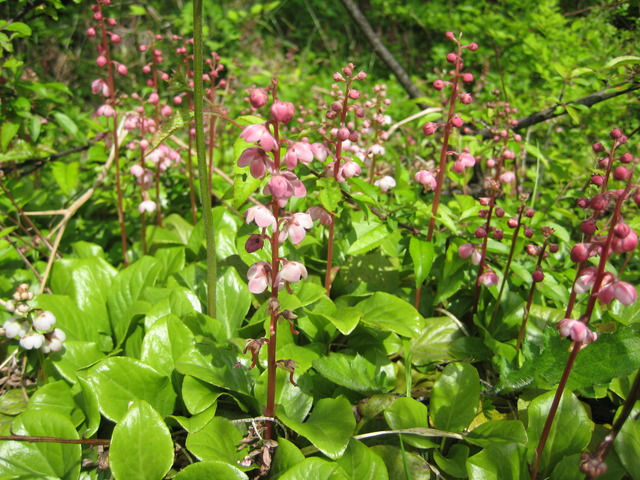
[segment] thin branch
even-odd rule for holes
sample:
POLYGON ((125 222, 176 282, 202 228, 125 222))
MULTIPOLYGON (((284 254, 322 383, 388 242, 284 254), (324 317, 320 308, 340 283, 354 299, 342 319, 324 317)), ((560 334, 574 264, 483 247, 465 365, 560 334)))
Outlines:
POLYGON ((0 441, 15 441, 33 443, 50 443, 73 444, 84 444, 96 446, 101 445, 106 446, 110 446, 110 440, 104 439, 67 439, 55 437, 36 436, 14 435, 9 435, 5 436, 0 436, 0 441))

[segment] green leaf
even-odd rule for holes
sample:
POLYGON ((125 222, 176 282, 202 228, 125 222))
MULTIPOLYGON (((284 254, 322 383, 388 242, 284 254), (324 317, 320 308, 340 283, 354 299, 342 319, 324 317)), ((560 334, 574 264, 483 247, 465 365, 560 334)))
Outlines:
POLYGON ((117 422, 126 415, 130 402, 144 399, 162 415, 169 415, 173 410, 176 397, 169 378, 160 374, 144 363, 129 357, 110 357, 100 362, 82 373, 82 375, 97 393, 100 410, 105 417, 117 422))
POLYGON ((440 469, 451 476, 457 478, 467 478, 465 463, 469 456, 469 447, 462 444, 453 444, 445 457, 438 449, 434 449, 433 454, 435 461, 440 469))
POLYGON ((395 480, 431 480, 431 470, 426 460, 419 455, 406 450, 402 450, 398 447, 390 445, 377 445, 370 448, 371 450, 382 458, 386 466, 389 478, 395 480), (405 473, 405 464, 409 474, 408 479, 405 473))
POLYGON ((14 388, 3 393, 0 397, 0 413, 6 415, 16 416, 25 410, 27 406, 27 401, 21 388, 14 388))
POLYGON ((57 371, 69 382, 75 383, 78 378, 76 374, 77 370, 90 366, 102 359, 105 355, 94 342, 81 342, 70 340, 66 340, 63 344, 63 349, 59 352, 51 353, 49 357, 57 371))
POLYGON ((138 480, 157 480, 162 479, 172 466, 174 457, 174 446, 170 433, 161 416, 146 401, 136 401, 114 429, 109 450, 109 466, 116 480, 125 480, 134 478, 138 480))
POLYGON ((146 332, 142 344, 142 348, 141 359, 148 365, 152 367, 158 372, 168 377, 171 377, 176 364, 183 353, 191 348, 195 345, 195 338, 190 329, 181 322, 179 318, 174 315, 169 315, 153 323, 155 324, 146 332))
POLYGON ((228 268, 218 277, 216 285, 217 299, 217 318, 223 325, 225 338, 231 338, 237 336, 240 327, 248 312, 251 305, 251 295, 246 286, 246 282, 242 279, 234 268, 228 268))
POLYGON ((246 367, 247 359, 238 355, 230 350, 211 345, 197 344, 183 354, 177 363, 176 368, 180 373, 194 377, 216 386, 233 391, 249 395, 251 391, 251 376, 258 375, 255 370, 248 371, 246 367), (236 368, 239 362, 242 367, 236 368))
POLYGON ((468 427, 477 414, 480 394, 480 384, 478 372, 473 366, 467 363, 452 363, 447 366, 434 384, 431 396, 430 408, 433 424, 436 428, 444 430, 458 432, 468 427))
POLYGON ((620 432, 614 441, 614 448, 620 460, 633 480, 640 480, 640 423, 637 419, 640 410, 636 408, 632 412, 621 428, 620 432))
POLYGON ((196 463, 189 465, 175 476, 173 480, 211 480, 215 479, 236 480, 248 480, 248 476, 236 467, 227 463, 215 461, 209 461, 196 463))
POLYGON ((308 419, 305 423, 301 423, 287 417, 282 406, 277 407, 277 415, 285 425, 306 438, 325 455, 332 459, 337 459, 345 452, 356 424, 351 405, 345 397, 341 396, 337 398, 323 398, 318 401, 308 419))
POLYGON ((319 357, 313 361, 313 367, 324 377, 337 384, 366 395, 386 392, 392 389, 395 384, 395 373, 393 364, 389 362, 385 365, 376 365, 358 354, 354 356, 337 353, 332 353, 331 355, 319 357))
POLYGON ((425 319, 425 327, 419 336, 411 341, 411 346, 412 362, 416 365, 426 365, 432 363, 448 362, 454 359, 453 355, 450 352, 450 348, 455 340, 464 337, 459 327, 448 317, 443 317, 439 318, 429 318, 425 319))
MULTIPOLYGON (((398 430, 413 428, 424 428, 428 427, 428 413, 427 406, 413 398, 401 397, 394 401, 384 412, 384 416, 387 423, 391 429, 398 430)), ((429 439, 424 437, 408 435, 403 435, 403 441, 418 448, 431 448, 438 445, 429 439)))
MULTIPOLYGON (((8 441, 1 441, 0 446, 0 478, 27 479, 44 478, 42 477, 66 480, 75 480, 79 479, 82 457, 81 445, 54 443, 35 443, 8 441)), ((79 436, 74 426, 69 419, 59 413, 43 410, 39 411, 27 411, 21 414, 12 425, 12 433, 16 435, 54 437, 78 440, 79 436)))
POLYGON ((315 457, 311 457, 295 465, 289 470, 279 477, 279 480, 348 480, 352 477, 348 476, 339 464, 315 457))
POLYGON ((278 447, 275 452, 270 472, 271 477, 275 480, 280 478, 281 474, 285 472, 297 464, 303 461, 305 458, 301 451, 291 442, 285 438, 278 438, 278 447))
POLYGON ((150 149, 145 153, 149 154, 157 148, 171 135, 178 130, 183 128, 189 124, 193 117, 193 112, 187 109, 175 109, 172 115, 167 119, 163 121, 160 130, 155 133, 150 143, 150 149))
POLYGON ((640 63, 640 56, 628 55, 623 56, 619 56, 612 59, 607 62, 604 67, 605 70, 617 67, 629 65, 634 65, 640 63))
POLYGON ((227 419, 223 417, 214 417, 204 428, 194 433, 190 433, 187 437, 186 443, 187 449, 202 461, 221 461, 233 465, 242 460, 247 452, 237 450, 243 437, 242 433, 227 419))
POLYGON ((336 461, 344 470, 347 474, 348 478, 362 480, 385 480, 389 479, 386 467, 381 457, 376 454, 369 448, 359 441, 352 439, 349 444, 343 456, 336 461))
POLYGON ((140 299, 145 288, 154 284, 162 268, 161 264, 151 257, 145 256, 119 273, 113 278, 111 288, 107 298, 107 304, 112 328, 117 346, 121 345, 128 333, 135 310, 135 302, 140 299))
POLYGON ((317 180, 317 188, 319 191, 319 198, 323 207, 329 212, 335 212, 338 210, 338 206, 342 200, 342 191, 338 182, 332 177, 322 177, 317 180))
POLYGON ((60 414, 71 420, 76 427, 81 424, 84 419, 84 414, 77 407, 74 400, 71 389, 66 382, 60 380, 41 386, 30 398, 26 409, 32 411, 38 410, 43 411, 55 412, 60 414))
POLYGON ((470 480, 521 480, 529 477, 524 459, 526 451, 525 447, 515 444, 505 444, 501 445, 492 445, 487 447, 477 454, 469 458, 466 463, 468 475, 470 480))
POLYGON ((74 121, 67 115, 61 112, 53 112, 53 115, 58 124, 71 136, 79 139, 79 132, 78 127, 74 121))
POLYGON ((417 237, 411 237, 409 244, 409 251, 414 267, 415 280, 416 288, 424 283, 432 267, 434 259, 434 248, 433 243, 421 239, 417 237))
MULTIPOLYGON (((543 452, 540 461, 540 475, 544 478, 552 471, 558 461, 565 457, 582 451, 589 443, 593 428, 593 424, 581 403, 573 393, 565 390, 559 405, 543 452)), ((535 398, 530 404, 528 410, 528 422, 527 433, 529 438, 528 447, 528 458, 532 459, 534 455, 556 391, 550 391, 535 398)))
POLYGON ((389 231, 386 225, 379 225, 362 235, 352 244, 350 246, 346 253, 349 255, 357 255, 366 253, 381 245, 385 240, 395 235, 399 235, 400 231, 389 232, 389 231))
MULTIPOLYGON (((288 418, 301 423, 306 417, 311 409, 313 401, 313 397, 305 392, 308 380, 304 377, 296 380, 302 383, 298 386, 294 386, 289 379, 289 373, 279 368, 276 372, 276 394, 275 403, 282 406, 288 418)), ((256 382, 254 389, 254 395, 260 402, 263 409, 266 405, 268 382, 268 371, 264 370, 256 382)))
POLYGON ((393 295, 383 292, 376 292, 375 294, 359 303, 356 306, 363 314, 362 322, 369 325, 394 332, 400 335, 412 338, 417 336, 421 331, 424 326, 424 319, 412 305, 405 301, 393 295))
POLYGON ((482 424, 469 432, 465 437, 466 441, 472 444, 484 447, 494 444, 503 443, 511 443, 523 445, 527 445, 527 435, 524 426, 520 420, 494 420, 482 424))
POLYGON ((63 194, 67 196, 71 195, 78 183, 79 177, 79 162, 72 162, 68 163, 58 162, 54 162, 51 166, 54 179, 62 191, 63 194))
POLYGON ((56 317, 56 322, 55 327, 63 330, 69 341, 88 342, 99 344, 101 340, 100 334, 99 309, 96 310, 96 324, 94 325, 87 320, 87 316, 70 297, 63 295, 54 295, 42 294, 36 296, 33 303, 35 307, 51 311, 56 317))
POLYGON ((4 30, 18 33, 22 37, 27 37, 32 35, 32 29, 27 24, 20 22, 12 22, 2 27, 4 30))
POLYGON ((222 392, 203 381, 187 375, 182 382, 182 398, 189 412, 193 415, 201 413, 212 406, 216 404, 218 398, 222 393, 222 392))
POLYGON ((9 145, 14 137, 17 133, 20 127, 19 123, 6 122, 1 125, 0 132, 0 151, 6 152, 9 145))

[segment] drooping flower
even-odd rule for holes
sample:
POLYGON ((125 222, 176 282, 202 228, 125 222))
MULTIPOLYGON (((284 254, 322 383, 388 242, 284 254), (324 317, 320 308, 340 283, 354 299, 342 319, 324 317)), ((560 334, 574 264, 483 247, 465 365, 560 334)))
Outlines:
POLYGON ((254 221, 259 227, 264 228, 271 226, 273 230, 275 228, 276 220, 271 210, 263 205, 256 205, 249 208, 245 214, 246 216, 246 223, 248 224, 254 221))
POLYGON ((387 193, 390 189, 396 186, 396 182, 394 178, 390 176, 384 176, 374 182, 374 185, 379 187, 382 191, 383 193, 387 193))
POLYGON ((252 265, 247 272, 248 286, 251 293, 258 294, 263 293, 267 288, 271 279, 271 266, 269 263, 260 261, 252 265))
POLYGON ((247 143, 259 143, 262 148, 267 151, 271 151, 277 148, 277 142, 265 124, 253 124, 244 128, 240 135, 247 143))
POLYGON ((279 242, 281 243, 285 241, 288 235, 292 243, 296 245, 303 241, 306 235, 306 231, 313 227, 313 220, 309 214, 297 212, 290 217, 286 218, 283 223, 279 235, 279 242))
POLYGON ((272 162, 270 158, 262 148, 256 147, 249 147, 243 151, 238 160, 238 166, 243 167, 249 166, 251 175, 256 179, 263 178, 268 168, 272 168, 272 162))
POLYGON ((34 329, 46 332, 50 331, 56 322, 56 317, 51 311, 45 311, 33 319, 33 325, 34 329))
POLYGON ((320 220, 321 225, 330 225, 332 221, 331 214, 327 210, 320 206, 314 206, 307 209, 307 213, 311 216, 312 220, 320 220))
POLYGON ((306 279, 308 274, 306 268, 302 263, 295 261, 288 261, 282 268, 278 274, 276 279, 276 283, 280 284, 281 282, 294 283, 298 283, 302 279, 306 279))
POLYGON ((284 157, 284 161, 287 167, 291 170, 295 168, 298 162, 308 165, 313 161, 314 154, 310 144, 306 142, 295 142, 288 147, 287 152, 284 157))
POLYGON ((437 186, 437 180, 431 171, 427 170, 421 170, 416 173, 414 177, 415 181, 416 181, 424 186, 429 190, 435 190, 437 186))

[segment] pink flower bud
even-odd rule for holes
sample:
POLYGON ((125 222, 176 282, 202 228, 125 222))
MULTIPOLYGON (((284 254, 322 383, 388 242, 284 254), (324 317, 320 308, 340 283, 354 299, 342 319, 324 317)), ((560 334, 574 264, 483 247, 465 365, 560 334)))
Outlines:
POLYGON ((272 104, 270 111, 272 118, 277 121, 284 124, 288 124, 294 116, 295 112, 295 108, 293 104, 289 102, 277 101, 272 104))
POLYGON ((613 173, 613 177, 617 180, 627 180, 631 174, 631 172, 627 167, 623 166, 619 166, 614 169, 613 173))
POLYGON ((350 99, 355 99, 353 100, 360 98, 361 92, 357 90, 353 89, 350 89, 348 95, 350 99))
POLYGON ((474 82, 473 81, 474 79, 473 74, 469 73, 464 73, 463 72, 462 77, 463 82, 468 83, 474 82))
POLYGON ((350 134, 349 129, 345 127, 340 127, 336 133, 337 140, 344 141, 348 139, 350 134))
POLYGON ((128 72, 128 68, 124 65, 123 64, 119 64, 117 68, 118 73, 121 75, 126 76, 128 72))
POLYGON ((475 42, 468 45, 468 49, 473 52, 474 52, 479 48, 477 44, 475 42))
POLYGON ((156 105, 159 101, 159 95, 156 93, 154 92, 149 95, 148 102, 154 105, 156 105))
POLYGON ((597 175, 592 175, 591 180, 590 178, 590 183, 597 186, 602 186, 604 183, 604 176, 596 174, 597 175))
POLYGON ((451 123, 454 127, 459 128, 463 125, 463 121, 461 117, 457 116, 455 116, 451 119, 451 123))
POLYGON ((592 146, 593 151, 597 153, 601 153, 605 151, 605 147, 599 142, 595 143, 592 146))
POLYGON ((529 227, 526 227, 524 231, 524 233, 525 237, 530 238, 534 235, 534 231, 533 228, 529 227))
POLYGON ((483 238, 487 236, 487 232, 486 228, 482 227, 478 227, 475 231, 475 233, 474 234, 476 238, 483 238))
POLYGON ((571 260, 576 263, 580 263, 586 261, 589 257, 589 250, 586 244, 580 243, 574 246, 571 251, 570 256, 571 260))
POLYGON ((105 56, 101 55, 97 57, 96 62, 97 65, 102 68, 103 67, 107 65, 107 59, 105 56))
POLYGON ((503 218, 505 214, 505 210, 499 207, 498 206, 495 210, 495 213, 496 217, 501 218, 503 218))
POLYGON ((91 27, 89 28, 88 28, 86 32, 87 36, 92 37, 94 37, 96 35, 96 31, 95 28, 91 27))
POLYGON ((628 152, 624 154, 619 158, 619 159, 621 163, 627 164, 632 162, 633 158, 633 156, 628 152))
POLYGON ((251 90, 249 98, 251 104, 253 108, 259 108, 263 106, 267 103, 268 99, 268 95, 266 90, 259 88, 255 88, 251 90))
POLYGON ((470 257, 475 249, 474 245, 470 243, 466 243, 461 245, 458 249, 458 253, 461 258, 466 258, 470 257))
POLYGON ((504 234, 503 230, 496 228, 494 228, 493 231, 493 236, 495 240, 500 241, 504 238, 504 234))
POLYGON ((293 193, 291 187, 289 183, 283 175, 279 175, 272 176, 267 185, 269 192, 273 197, 275 199, 287 199, 291 197, 293 193))
POLYGON ((516 228, 518 224, 518 220, 517 219, 512 217, 508 219, 507 224, 510 228, 516 228))
POLYGON ((438 79, 434 81, 433 85, 434 89, 435 89, 439 91, 443 89, 445 84, 444 85, 444 81, 438 79))
POLYGON ((629 306, 637 300, 637 292, 634 286, 626 282, 618 282, 614 283, 615 295, 619 302, 626 306, 629 306))
POLYGON ((245 250, 249 253, 253 253, 263 248, 264 242, 262 235, 255 234, 250 235, 245 244, 245 250))
POLYGON ((471 95, 465 92, 460 92, 458 96, 460 102, 465 105, 472 103, 473 99, 471 95))
POLYGON ((121 39, 121 38, 119 35, 112 33, 110 37, 111 41, 111 42, 115 44, 120 43, 121 39))
POLYGON ((149 74, 151 71, 151 67, 150 65, 146 65, 142 67, 142 72, 145 74, 149 74))
POLYGON ((611 140, 612 139, 614 140, 621 139, 619 138, 623 135, 621 130, 617 128, 614 128, 610 133, 611 140))
POLYGON ((454 53, 450 53, 446 55, 446 59, 448 63, 454 64, 458 58, 458 56, 454 53))
POLYGON ((173 100, 174 105, 180 105, 182 102, 182 96, 180 95, 178 95, 174 97, 173 100))
POLYGON ((596 222, 592 219, 586 219, 581 225, 581 231, 586 235, 592 235, 596 232, 597 228, 596 222))
POLYGON ((589 208, 594 209, 592 210, 600 211, 604 210, 607 206, 608 204, 608 200, 606 196, 601 194, 597 194, 599 195, 594 196, 589 203, 589 208))
POLYGON ((168 105, 163 105, 160 112, 162 116, 167 117, 171 115, 172 113, 172 108, 168 105))
POLYGON ((421 184, 426 187, 430 190, 435 190, 437 186, 437 182, 436 178, 433 173, 427 170, 421 170, 416 173, 414 177, 415 181, 421 184))
POLYGON ((478 283, 486 287, 490 287, 498 284, 499 280, 497 276, 492 270, 481 275, 478 279, 478 283))
POLYGON ((436 132, 437 128, 437 124, 436 124, 432 122, 427 122, 423 127, 423 133, 426 135, 432 135, 436 132))
POLYGON ((455 41, 455 37, 454 33, 449 31, 450 32, 446 32, 445 37, 446 38, 449 40, 455 41))
POLYGON ((544 274, 540 269, 536 269, 532 274, 532 278, 533 282, 537 283, 542 282, 544 278, 544 274))

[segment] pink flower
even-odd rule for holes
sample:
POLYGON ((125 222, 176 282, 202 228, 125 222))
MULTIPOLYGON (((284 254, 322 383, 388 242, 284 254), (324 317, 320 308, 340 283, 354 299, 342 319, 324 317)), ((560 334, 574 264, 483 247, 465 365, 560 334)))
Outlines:
POLYGON ((428 170, 420 170, 415 174, 414 179, 419 183, 428 188, 426 190, 435 190, 437 186, 437 181, 432 172, 428 170))
POLYGON ((249 99, 251 104, 253 108, 259 108, 263 106, 267 103, 268 99, 267 92, 263 89, 255 88, 251 90, 249 99))
POLYGON ((584 293, 591 289, 595 281, 595 276, 598 269, 594 266, 589 266, 582 270, 574 285, 574 290, 579 294, 584 293))
MULTIPOLYGON (((361 172, 361 168, 359 164, 350 160, 348 160, 340 164, 336 180, 341 183, 345 182, 346 178, 350 178, 359 175, 361 172)), ((333 176, 335 162, 331 162, 327 167, 327 172, 328 176, 333 176)))
POLYGON ((250 267, 247 273, 249 292, 256 294, 262 294, 267 288, 271 279, 271 266, 269 263, 260 261, 254 264, 250 267))
POLYGON ((306 268, 302 263, 294 261, 288 261, 282 268, 278 274, 276 278, 278 284, 283 281, 289 283, 298 283, 302 279, 306 279, 308 274, 306 268))
POLYGON ((274 150, 277 146, 277 142, 265 124, 253 124, 255 125, 250 125, 244 128, 240 135, 246 142, 251 143, 258 142, 263 149, 267 151, 274 150))
POLYGON ((478 284, 486 287, 490 287, 498 284, 499 280, 497 275, 492 271, 488 271, 488 272, 482 274, 478 279, 478 284))
POLYGON ((250 166, 250 173, 255 178, 261 178, 265 175, 267 168, 272 166, 272 162, 264 150, 258 147, 250 147, 245 149, 238 160, 238 166, 243 167, 250 166))
MULTIPOLYGON (((279 101, 275 101, 270 108, 270 112, 273 119, 279 122, 284 124, 288 124, 294 116, 295 112, 295 108, 293 104, 289 102, 279 101)), ((267 147, 265 150, 269 150, 267 147)))
POLYGON ((323 162, 330 154, 328 147, 322 143, 317 142, 310 145, 311 151, 312 149, 313 154, 319 161, 323 162))
POLYGON ((155 202, 151 200, 144 200, 139 204, 138 209, 140 213, 142 213, 146 212, 151 213, 155 211, 157 206, 155 202))
POLYGON ((512 172, 508 171, 501 174, 499 178, 502 183, 507 184, 511 183, 511 182, 515 181, 516 175, 512 172))
POLYGON ((396 186, 396 182, 394 178, 390 176, 385 176, 380 179, 379 179, 374 182, 374 185, 379 187, 382 191, 383 193, 387 193, 389 189, 390 189, 396 186))
POLYGON ((458 253, 461 258, 467 258, 471 257, 471 260, 474 265, 479 265, 481 258, 481 252, 479 252, 474 244, 470 243, 465 243, 458 248, 458 253))
POLYGON ((110 90, 108 85, 105 80, 100 78, 93 81, 91 85, 91 89, 93 94, 97 94, 101 93, 103 96, 108 97, 110 96, 110 90))
POLYGON ((274 229, 276 225, 276 220, 271 210, 266 207, 262 205, 256 205, 249 208, 246 213, 246 223, 248 224, 254 221, 260 228, 266 228, 270 226, 274 229))
POLYGON ((615 296, 619 302, 626 306, 629 306, 637 300, 637 292, 634 286, 626 282, 617 282, 614 284, 615 296))
MULTIPOLYGON (((638 242, 638 238, 636 233, 633 229, 629 228, 627 235, 621 238, 616 235, 613 236, 612 241, 612 250, 617 253, 629 252, 633 250, 637 247, 638 242)), ((619 224, 615 226, 618 227, 619 224)))
POLYGON ((307 212, 311 217, 314 221, 319 219, 321 224, 326 226, 331 224, 332 220, 331 214, 321 206, 313 206, 308 209, 307 212))
POLYGON ((296 142, 288 147, 287 152, 284 157, 284 161, 287 167, 291 170, 295 168, 298 162, 308 165, 313 161, 314 154, 310 144, 303 142, 296 142))
POLYGON ((154 92, 149 95, 149 97, 148 102, 154 105, 156 105, 159 101, 159 95, 155 92, 154 92))
POLYGON ((98 116, 113 117, 115 116, 115 110, 112 106, 108 104, 104 104, 97 109, 96 113, 98 116))
POLYGON ((284 242, 288 235, 292 243, 296 245, 303 241, 306 235, 306 230, 312 228, 313 224, 313 220, 309 214, 305 213, 294 213, 291 217, 287 217, 283 223, 282 227, 279 234, 279 242, 284 242))
POLYGON ((558 328, 561 335, 565 337, 569 338, 573 341, 582 343, 581 348, 583 348, 590 343, 597 340, 597 334, 589 329, 586 324, 579 320, 565 318, 558 323, 558 328))

